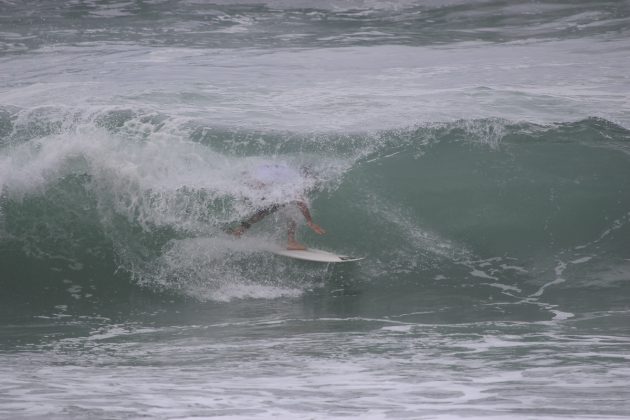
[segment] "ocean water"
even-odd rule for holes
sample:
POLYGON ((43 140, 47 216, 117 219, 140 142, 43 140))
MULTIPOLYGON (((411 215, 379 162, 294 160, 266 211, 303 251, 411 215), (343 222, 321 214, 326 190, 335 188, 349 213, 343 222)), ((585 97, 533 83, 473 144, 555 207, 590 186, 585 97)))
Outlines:
POLYGON ((78 0, 72 1, 0 0, 0 417, 33 419, 240 418, 328 419, 333 418, 630 418, 630 1, 368 0, 250 0, 246 1, 158 0, 78 0), (245 176, 262 162, 309 168, 310 176, 295 182, 306 189, 314 218, 328 233, 320 237, 301 225, 298 239, 311 246, 366 258, 356 263, 325 265, 287 259, 263 250, 270 243, 284 243, 287 223, 281 215, 271 215, 238 239, 224 232, 265 204, 245 176))

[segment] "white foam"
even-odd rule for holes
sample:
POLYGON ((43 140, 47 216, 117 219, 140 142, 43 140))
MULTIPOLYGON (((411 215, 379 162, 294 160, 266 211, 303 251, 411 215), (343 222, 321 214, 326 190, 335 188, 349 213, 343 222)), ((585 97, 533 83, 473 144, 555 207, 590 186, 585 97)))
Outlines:
POLYGON ((473 269, 470 273, 472 276, 485 279, 498 280, 498 278, 490 275, 481 270, 475 269, 473 269))
MULTIPOLYGON (((552 123, 599 116, 628 125, 629 108, 622 93, 624 86, 617 76, 630 66, 629 58, 619 53, 625 41, 608 40, 604 49, 598 41, 582 39, 525 44, 451 44, 446 48, 383 45, 366 48, 332 48, 292 50, 277 49, 264 52, 252 49, 211 49, 169 48, 169 54, 181 55, 180 59, 169 59, 160 66, 146 66, 156 51, 122 44, 97 44, 89 49, 60 46, 43 48, 36 56, 18 56, 2 62, 6 80, 2 92, 4 103, 29 108, 40 105, 58 106, 63 104, 81 109, 94 105, 135 107, 139 104, 167 114, 197 119, 210 125, 305 132, 322 131, 359 131, 398 128, 426 122, 489 119, 520 121, 524 118, 533 123, 552 123), (597 54, 599 67, 589 65, 592 54, 597 54), (109 76, 95 81, 93 75, 100 72, 109 76), (188 99, 182 92, 195 92, 188 99)), ((495 145, 502 140, 501 124, 492 128, 476 126, 489 145, 495 145)), ((248 23, 244 21, 228 30, 246 30, 248 23)))
POLYGON ((400 325, 396 326, 389 326, 383 327, 380 329, 387 331, 398 332, 407 333, 411 332, 414 327, 413 325, 400 325))
POLYGON ((537 297, 542 296, 543 293, 546 288, 553 285, 560 284, 566 281, 564 278, 557 278, 552 281, 546 283, 542 286, 534 293, 528 296, 533 297, 537 297))
POLYGON ((483 284, 502 289, 502 290, 507 291, 513 291, 519 293, 523 290, 515 286, 512 286, 499 283, 483 283, 483 284))
POLYGON ((529 273, 529 271, 523 267, 505 264, 501 264, 500 267, 505 270, 513 270, 524 274, 529 273))
POLYGON ((554 316, 552 320, 557 321, 561 321, 569 319, 574 317, 576 315, 575 314, 558 310, 551 309, 550 312, 551 312, 555 315, 554 316))
POLYGON ((601 417, 614 418, 625 411, 624 400, 619 398, 627 388, 627 339, 623 337, 562 334, 556 328, 509 334, 496 330, 529 328, 517 323, 501 326, 493 323, 494 334, 471 334, 471 325, 427 326, 394 326, 371 330, 338 331, 337 326, 343 319, 328 321, 321 319, 272 320, 261 326, 256 319, 235 324, 157 328, 118 324, 97 330, 90 336, 60 340, 51 348, 0 356, 1 392, 3 396, 2 414, 11 417, 17 414, 28 417, 61 416, 71 413, 128 417, 146 416, 175 418, 221 416, 229 418, 340 418, 344 417, 387 418, 394 416, 448 418, 520 417, 523 412, 535 412, 537 418, 550 418, 561 409, 565 414, 581 417, 587 412, 601 417), (308 329, 287 333, 287 322, 312 322, 308 329), (607 403, 592 407, 594 399, 607 403), (222 328, 219 335, 213 334, 213 328, 222 328))

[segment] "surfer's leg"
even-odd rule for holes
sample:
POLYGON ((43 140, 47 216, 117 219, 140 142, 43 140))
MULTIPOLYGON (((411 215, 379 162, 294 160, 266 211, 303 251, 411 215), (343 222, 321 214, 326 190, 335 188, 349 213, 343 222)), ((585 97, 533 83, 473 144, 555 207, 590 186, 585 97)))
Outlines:
POLYGON ((303 250, 307 249, 304 245, 300 244, 295 238, 295 234, 297 226, 296 222, 293 219, 289 220, 288 231, 288 240, 287 249, 292 250, 303 250))
POLYGON ((253 215, 244 221, 237 227, 230 230, 228 232, 236 236, 240 236, 247 230, 251 227, 251 225, 259 221, 278 210, 280 206, 275 205, 268 207, 262 209, 258 211, 253 215))

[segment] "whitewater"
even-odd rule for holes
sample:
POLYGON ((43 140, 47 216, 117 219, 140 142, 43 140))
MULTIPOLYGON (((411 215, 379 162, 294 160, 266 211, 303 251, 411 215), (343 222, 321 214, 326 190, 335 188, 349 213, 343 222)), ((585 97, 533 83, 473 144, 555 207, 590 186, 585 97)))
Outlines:
POLYGON ((630 413, 630 89, 630 1, 333 0, 199 1, 24 1, 0 0, 0 417, 13 418, 358 418, 627 418, 630 413), (247 174, 266 164, 281 164, 310 175, 295 179, 291 189, 306 191, 314 220, 328 231, 320 237, 301 224, 297 236, 305 245, 366 258, 359 262, 328 265, 291 260, 265 251, 268 245, 286 243, 286 213, 273 213, 238 238, 228 232, 274 199, 293 195, 283 188, 263 193, 247 181, 247 174))

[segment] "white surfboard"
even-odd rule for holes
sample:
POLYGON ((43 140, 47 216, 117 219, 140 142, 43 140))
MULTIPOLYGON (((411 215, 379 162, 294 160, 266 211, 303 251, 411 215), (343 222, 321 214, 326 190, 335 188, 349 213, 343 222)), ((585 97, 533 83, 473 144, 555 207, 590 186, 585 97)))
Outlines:
POLYGON ((291 258, 315 262, 334 263, 358 261, 364 259, 363 257, 355 257, 336 254, 322 250, 312 248, 308 248, 305 250, 289 250, 285 248, 277 247, 269 248, 269 251, 277 255, 283 256, 291 258))

